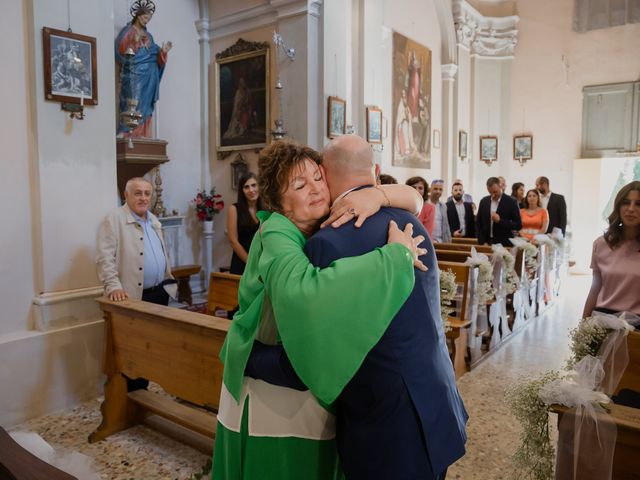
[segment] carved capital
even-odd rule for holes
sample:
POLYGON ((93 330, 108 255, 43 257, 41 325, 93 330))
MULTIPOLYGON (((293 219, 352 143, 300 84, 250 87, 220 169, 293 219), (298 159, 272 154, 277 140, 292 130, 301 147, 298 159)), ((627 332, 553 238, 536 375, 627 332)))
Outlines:
POLYGON ((455 77, 457 73, 458 67, 456 64, 447 64, 441 66, 441 70, 442 80, 445 81, 451 81, 455 80, 455 77))
POLYGON ((504 57, 513 56, 517 42, 518 31, 516 27, 519 20, 519 16, 491 17, 486 17, 476 10, 465 0, 453 0, 453 13, 457 39, 458 44, 470 50, 472 54, 485 56, 504 57))

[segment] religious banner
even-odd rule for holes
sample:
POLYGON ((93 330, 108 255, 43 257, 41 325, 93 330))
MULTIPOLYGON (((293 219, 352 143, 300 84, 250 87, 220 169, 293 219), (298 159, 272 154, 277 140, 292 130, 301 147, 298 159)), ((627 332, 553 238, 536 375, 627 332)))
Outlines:
POLYGON ((431 146, 431 71, 432 55, 430 49, 394 31, 393 36, 393 121, 393 147, 392 162, 394 166, 421 168, 431 168, 430 150, 431 146))

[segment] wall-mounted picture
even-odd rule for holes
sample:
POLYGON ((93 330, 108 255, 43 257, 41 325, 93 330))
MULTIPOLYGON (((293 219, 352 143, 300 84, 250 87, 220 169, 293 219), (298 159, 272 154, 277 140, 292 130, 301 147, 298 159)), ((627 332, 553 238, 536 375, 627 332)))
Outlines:
POLYGON ((96 54, 96 38, 65 31, 43 27, 43 49, 45 98, 49 100, 70 103, 97 105, 98 101, 97 69, 96 54))
POLYGON ((463 130, 459 130, 458 154, 460 158, 466 158, 468 154, 467 139, 467 132, 463 130))
POLYGON ((216 92, 217 104, 216 117, 217 121, 216 142, 220 152, 264 147, 269 142, 269 44, 265 42, 248 42, 240 39, 233 46, 216 55, 216 92))
POLYGON ((327 135, 330 139, 345 134, 346 122, 346 101, 338 97, 330 96, 328 99, 328 128, 327 135))
POLYGON ((392 120, 393 134, 393 142, 392 165, 397 166, 420 168, 431 168, 431 84, 432 54, 430 49, 394 31, 393 36, 393 71, 392 86, 393 116, 392 120))
POLYGON ((367 107, 366 110, 367 123, 366 124, 366 138, 369 143, 378 144, 382 144, 382 110, 376 107, 367 107))
POLYGON ((491 162, 497 160, 498 148, 498 140, 496 136, 480 136, 480 161, 491 162))
POLYGON ((532 158, 532 135, 521 135, 513 137, 513 152, 514 160, 523 160, 532 158))

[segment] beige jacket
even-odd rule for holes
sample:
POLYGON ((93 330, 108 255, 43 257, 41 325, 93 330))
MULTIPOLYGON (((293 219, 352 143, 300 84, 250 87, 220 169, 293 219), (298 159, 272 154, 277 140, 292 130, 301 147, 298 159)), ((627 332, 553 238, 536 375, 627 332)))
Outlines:
MULTIPOLYGON (((142 296, 144 275, 144 243, 142 227, 136 222, 127 204, 109 213, 102 222, 99 228, 96 259, 98 276, 105 288, 105 295, 108 295, 114 291, 120 289, 124 290, 131 298, 140 300, 142 296)), ((166 268, 164 279, 171 279, 170 261, 168 256, 161 229, 161 224, 154 215, 149 212, 152 224, 160 239, 166 259, 166 268)), ((171 297, 175 297, 176 285, 166 285, 165 288, 171 297)))

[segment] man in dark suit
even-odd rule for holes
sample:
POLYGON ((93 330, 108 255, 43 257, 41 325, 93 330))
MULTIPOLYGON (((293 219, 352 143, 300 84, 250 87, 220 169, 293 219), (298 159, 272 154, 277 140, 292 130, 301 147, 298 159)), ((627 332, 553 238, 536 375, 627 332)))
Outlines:
POLYGON ((522 226, 520 211, 516 200, 508 195, 503 194, 500 184, 500 180, 496 177, 490 177, 486 184, 489 195, 483 198, 480 202, 476 219, 476 231, 479 244, 494 244, 499 243, 505 246, 512 246, 508 239, 514 236, 513 232, 521 230, 522 226))
POLYGON ((554 227, 562 229, 563 236, 565 234, 567 221, 567 209, 565 199, 563 195, 557 194, 550 191, 548 177, 541 176, 536 179, 536 188, 540 194, 542 207, 547 209, 549 217, 549 223, 547 233, 551 233, 554 227))
MULTIPOLYGON (((440 314, 439 274, 433 247, 423 226, 409 212, 393 208, 383 208, 357 229, 352 221, 339 228, 324 228, 309 239, 304 249, 314 265, 322 268, 341 258, 359 255, 372 251, 386 243, 389 220, 395 220, 400 228, 412 222, 415 234, 422 234, 426 239, 422 246, 429 252, 420 258, 429 270, 425 272, 415 270, 415 288, 378 343, 369 353, 359 370, 347 385, 336 402, 337 429, 336 440, 344 471, 348 479, 444 479, 448 466, 464 455, 465 425, 468 417, 456 386, 453 369, 448 354, 440 314)), ((333 202, 356 188, 374 188, 377 169, 370 146, 360 137, 349 135, 333 140, 323 152, 323 167, 333 202)))
POLYGON ((462 183, 456 181, 452 187, 452 195, 450 200, 446 202, 448 222, 452 236, 456 238, 462 237, 469 238, 475 238, 475 221, 472 204, 464 201, 464 192, 462 183))

